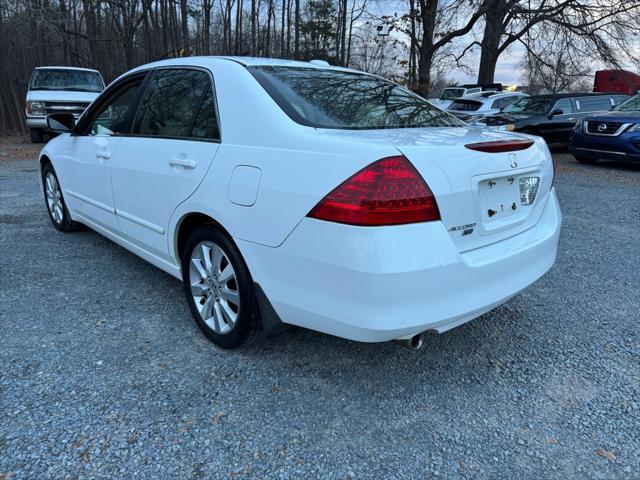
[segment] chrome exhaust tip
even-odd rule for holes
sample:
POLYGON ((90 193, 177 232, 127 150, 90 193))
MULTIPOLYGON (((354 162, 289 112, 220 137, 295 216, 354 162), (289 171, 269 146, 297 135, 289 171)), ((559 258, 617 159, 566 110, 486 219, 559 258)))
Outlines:
POLYGON ((393 342, 403 347, 414 351, 418 350, 423 346, 424 340, 424 333, 420 333, 406 339, 399 339, 393 340, 393 342))

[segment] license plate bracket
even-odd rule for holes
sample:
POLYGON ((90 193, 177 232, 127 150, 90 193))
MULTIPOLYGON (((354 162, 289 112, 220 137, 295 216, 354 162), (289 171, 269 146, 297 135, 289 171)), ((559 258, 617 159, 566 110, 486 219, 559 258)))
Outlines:
POLYGON ((483 222, 493 222, 505 220, 518 215, 521 209, 520 198, 520 190, 518 177, 514 175, 500 177, 483 180, 478 185, 483 222))

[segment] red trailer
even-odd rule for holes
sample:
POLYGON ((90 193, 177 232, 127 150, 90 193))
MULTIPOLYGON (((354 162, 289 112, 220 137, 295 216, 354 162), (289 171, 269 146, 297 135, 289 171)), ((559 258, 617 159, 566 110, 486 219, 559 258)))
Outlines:
POLYGON ((595 73, 593 92, 614 93, 621 93, 630 95, 634 95, 640 91, 640 75, 629 71, 621 70, 602 70, 595 73))

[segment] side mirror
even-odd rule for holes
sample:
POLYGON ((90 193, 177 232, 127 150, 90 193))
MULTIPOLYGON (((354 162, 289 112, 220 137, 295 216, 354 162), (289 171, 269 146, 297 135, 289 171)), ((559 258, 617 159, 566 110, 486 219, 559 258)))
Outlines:
POLYGON ((561 115, 565 113, 564 112, 562 109, 555 109, 549 114, 548 118, 550 119, 557 115, 561 115))
POLYGON ((52 114, 48 114, 46 118, 47 126, 50 131, 61 133, 70 132, 74 130, 75 126, 75 118, 73 114, 69 113, 56 113, 52 114))

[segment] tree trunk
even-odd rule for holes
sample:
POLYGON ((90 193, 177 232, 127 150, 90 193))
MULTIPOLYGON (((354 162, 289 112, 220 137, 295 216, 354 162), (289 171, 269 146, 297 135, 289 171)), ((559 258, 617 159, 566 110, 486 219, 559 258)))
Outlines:
POLYGON ((236 38, 235 51, 236 55, 242 55, 242 26, 243 4, 243 0, 238 0, 237 6, 236 21, 236 38))
POLYGON ((250 54, 255 57, 256 54, 256 23, 257 19, 256 2, 258 0, 251 0, 251 22, 250 20, 251 28, 251 37, 250 54))
POLYGON ((346 41, 347 33, 346 35, 347 19, 347 13, 348 9, 347 0, 342 0, 342 15, 341 22, 342 20, 341 31, 340 59, 340 65, 345 66, 346 48, 346 41))
POLYGON ((420 12, 420 17, 422 25, 422 41, 418 53, 418 79, 417 92, 423 97, 428 98, 430 89, 431 71, 434 53, 434 37, 436 21, 436 16, 438 8, 438 0, 420 0, 421 11, 420 12))
POLYGON ((188 48, 189 41, 188 20, 188 7, 187 0, 180 0, 181 21, 182 35, 182 45, 184 49, 188 48))
POLYGON ((417 82, 416 56, 417 50, 416 25, 416 21, 415 0, 410 0, 410 33, 411 31, 410 40, 410 49, 408 65, 408 80, 410 86, 414 87, 417 82))
POLYGON ((282 0, 281 24, 280 41, 280 57, 284 59, 286 55, 285 50, 285 32, 286 10, 286 0, 282 0))
POLYGON ((294 44, 295 42, 294 51, 294 56, 296 60, 300 60, 300 4, 300 0, 295 0, 295 27, 294 44))
POLYGON ((271 30, 271 22, 273 7, 273 0, 268 0, 267 23, 266 28, 265 51, 265 56, 270 58, 270 52, 271 30))
POLYGON ((212 0, 204 0, 203 3, 203 55, 210 55, 210 40, 211 20, 212 0))
POLYGON ((494 79, 495 71, 499 55, 500 42, 503 32, 503 23, 506 12, 504 8, 505 6, 503 0, 494 0, 489 3, 485 16, 485 22, 484 35, 481 44, 481 52, 479 69, 478 74, 478 84, 485 84, 494 83, 494 79))

